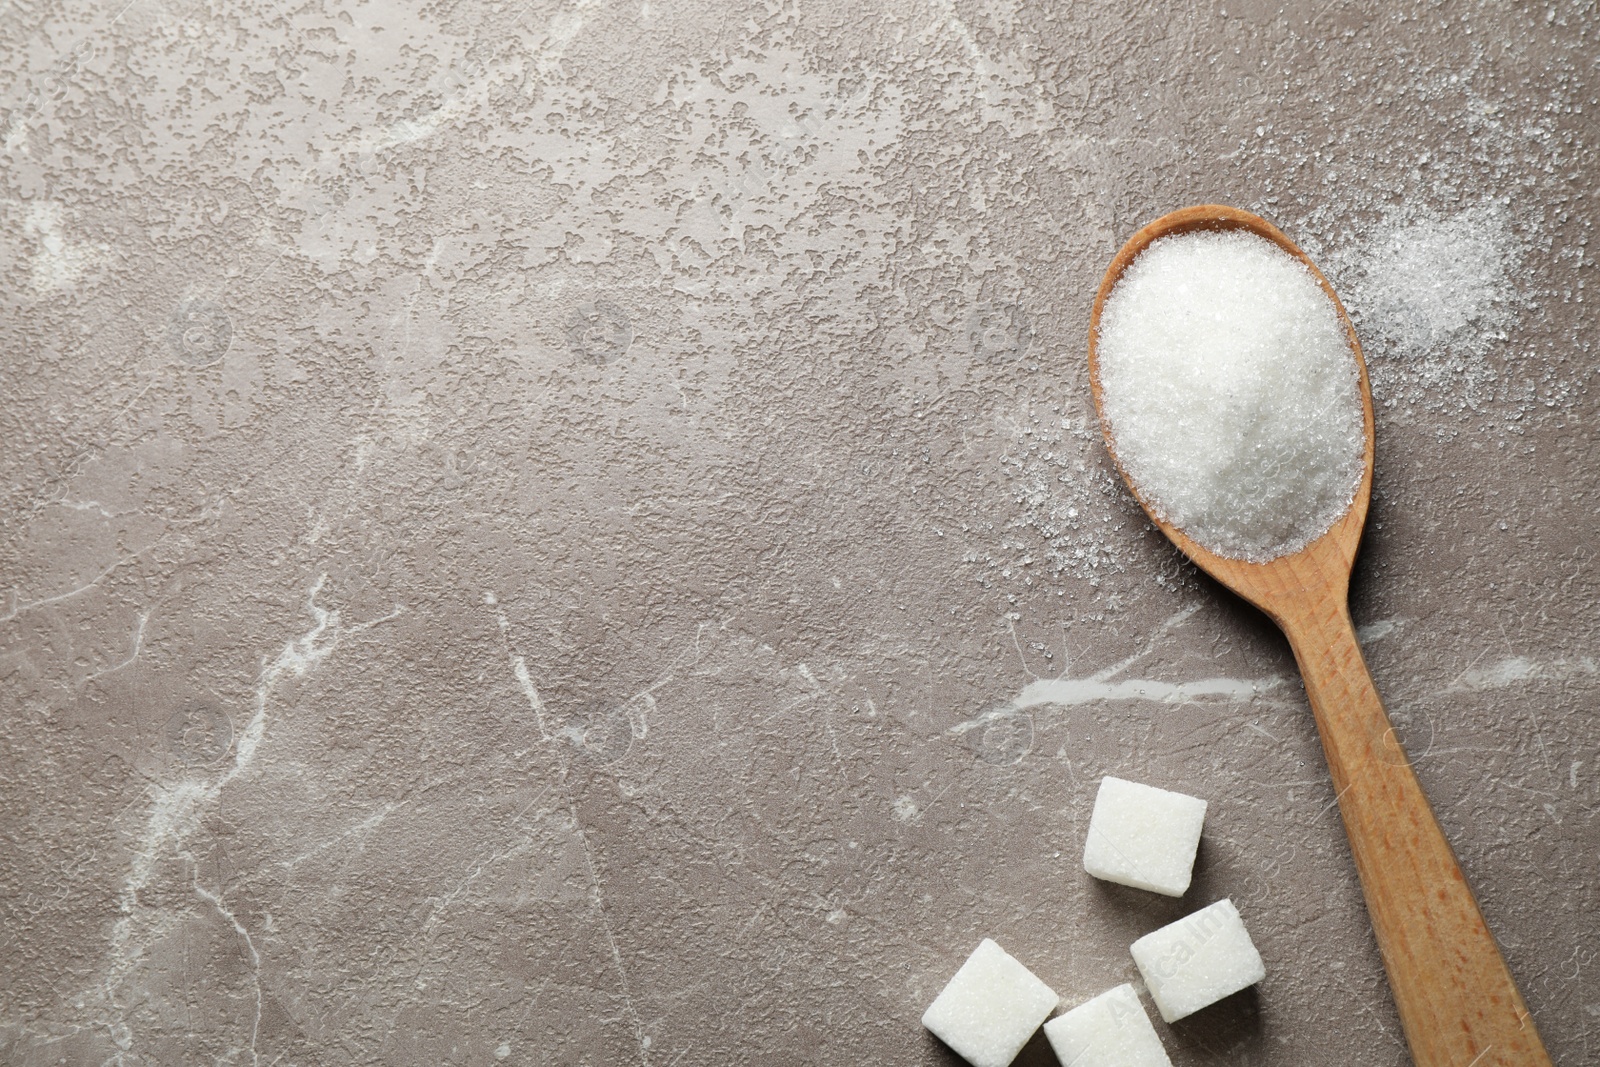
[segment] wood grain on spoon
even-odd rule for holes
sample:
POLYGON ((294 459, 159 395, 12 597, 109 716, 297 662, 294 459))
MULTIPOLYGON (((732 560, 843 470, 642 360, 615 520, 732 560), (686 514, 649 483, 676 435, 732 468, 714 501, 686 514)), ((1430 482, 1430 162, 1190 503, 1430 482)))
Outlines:
POLYGON ((1353 328, 1332 287, 1305 254, 1276 227, 1248 211, 1205 204, 1170 213, 1138 231, 1115 256, 1098 290, 1091 317, 1089 353, 1091 389, 1109 450, 1133 492, 1157 526, 1197 565, 1270 616, 1287 635, 1302 671, 1374 929, 1415 1064, 1421 1067, 1532 1067, 1551 1064, 1521 996, 1391 726, 1360 651, 1348 611, 1349 577, 1370 502, 1374 451, 1373 410, 1364 360, 1353 328), (1097 351, 1100 317, 1112 288, 1137 255, 1157 239, 1197 230, 1244 230, 1266 238, 1306 265, 1337 309, 1360 373, 1365 439, 1361 482, 1348 512, 1303 550, 1263 563, 1254 563, 1213 554, 1161 518, 1122 466, 1102 401, 1097 351))

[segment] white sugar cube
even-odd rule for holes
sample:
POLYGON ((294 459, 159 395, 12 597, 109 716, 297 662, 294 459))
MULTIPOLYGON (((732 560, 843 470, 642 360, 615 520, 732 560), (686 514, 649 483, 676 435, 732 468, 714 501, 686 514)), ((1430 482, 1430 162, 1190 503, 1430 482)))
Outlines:
POLYGON ((1125 983, 1098 996, 1045 1024, 1044 1031, 1058 1059, 1067 1067, 1171 1067, 1171 1062, 1133 987, 1125 983))
POLYGON ((987 937, 956 973, 922 1016, 922 1024, 974 1067, 1007 1067, 1047 1017, 1059 1004, 1059 997, 1029 970, 987 937))
POLYGON ((1226 898, 1142 937, 1131 946, 1131 954, 1164 1020, 1171 1023, 1264 979, 1264 965, 1233 903, 1226 898))
POLYGON ((1188 889, 1207 806, 1206 802, 1195 797, 1106 776, 1101 782, 1090 821, 1084 855, 1084 870, 1097 878, 1174 897, 1183 895, 1188 889))

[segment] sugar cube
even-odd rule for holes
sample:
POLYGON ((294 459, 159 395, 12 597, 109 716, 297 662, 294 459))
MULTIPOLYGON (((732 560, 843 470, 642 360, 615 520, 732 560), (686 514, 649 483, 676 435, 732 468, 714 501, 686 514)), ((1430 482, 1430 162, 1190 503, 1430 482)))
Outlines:
POLYGON ((1207 806, 1205 801, 1194 797, 1108 776, 1102 779, 1091 817, 1083 859, 1085 871, 1097 878, 1174 897, 1183 895, 1188 889, 1207 806))
POLYGON ((1131 945, 1131 954, 1164 1020, 1171 1023, 1264 979, 1264 965, 1232 901, 1224 899, 1144 936, 1131 945))
POLYGON ((1171 1067, 1171 1062, 1133 987, 1124 983, 1045 1023, 1044 1032, 1058 1059, 1067 1067, 1171 1067))
POLYGON ((974 1067, 1007 1067, 1050 1013, 1060 1002, 1054 991, 993 941, 985 937, 925 1012, 921 1023, 974 1067))

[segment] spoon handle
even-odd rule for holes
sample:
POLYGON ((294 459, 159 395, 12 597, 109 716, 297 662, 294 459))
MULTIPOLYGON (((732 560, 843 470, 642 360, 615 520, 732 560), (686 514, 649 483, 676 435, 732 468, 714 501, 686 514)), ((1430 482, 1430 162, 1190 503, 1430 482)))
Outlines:
POLYGON ((1551 1064, 1528 1011, 1388 719, 1363 658, 1343 597, 1329 596, 1282 620, 1295 652, 1314 713, 1376 937, 1415 1064, 1422 1067, 1546 1067, 1551 1064))

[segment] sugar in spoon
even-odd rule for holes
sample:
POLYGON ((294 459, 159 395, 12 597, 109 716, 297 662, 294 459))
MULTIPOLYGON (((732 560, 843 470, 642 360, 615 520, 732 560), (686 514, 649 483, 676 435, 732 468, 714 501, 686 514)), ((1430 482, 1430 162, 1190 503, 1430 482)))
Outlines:
POLYGON ((1362 656, 1348 610, 1349 577, 1368 510, 1373 473, 1374 423, 1370 389, 1360 345, 1335 291, 1308 257, 1276 227, 1252 213, 1224 206, 1202 204, 1165 215, 1135 233, 1113 259, 1098 290, 1091 317, 1089 349, 1090 386, 1108 449, 1133 493, 1152 520, 1179 549, 1214 578, 1267 614, 1287 636, 1299 665, 1320 736, 1373 927, 1414 1062, 1420 1067, 1548 1067, 1551 1063, 1517 987, 1391 725, 1362 656), (1213 553, 1163 517, 1120 459, 1103 396, 1098 351, 1102 313, 1114 287, 1139 255, 1159 239, 1198 231, 1243 231, 1266 239, 1305 265, 1334 306, 1359 372, 1364 442, 1359 485, 1346 512, 1306 547, 1262 563, 1213 553))

